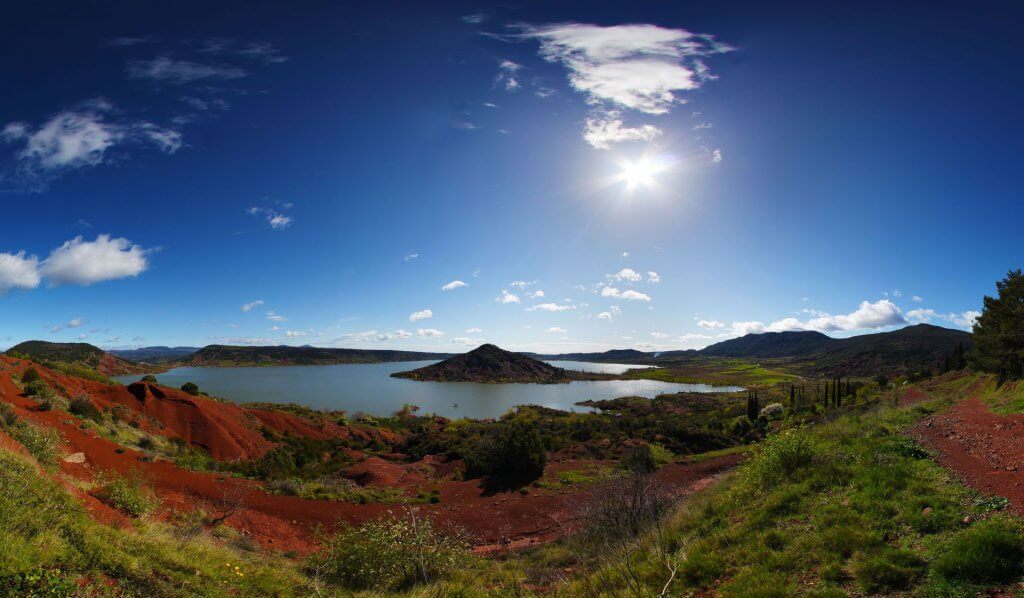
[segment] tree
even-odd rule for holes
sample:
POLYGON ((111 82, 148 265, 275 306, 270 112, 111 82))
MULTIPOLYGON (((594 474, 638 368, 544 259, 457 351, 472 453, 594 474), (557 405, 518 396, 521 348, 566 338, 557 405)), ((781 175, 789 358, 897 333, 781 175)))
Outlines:
POLYGON ((187 382, 181 386, 181 390, 189 394, 194 395, 199 395, 199 386, 192 382, 187 382))
POLYGON ((973 327, 974 346, 968 357, 968 362, 974 369, 997 374, 1000 381, 1024 377, 1024 273, 1018 269, 1009 272, 1005 279, 997 283, 998 297, 984 296, 982 313, 977 319, 973 327))
POLYGON ((464 455, 467 468, 467 473, 470 477, 483 476, 491 476, 522 483, 528 483, 543 475, 547 457, 545 445, 536 425, 521 418, 515 418, 477 441, 464 455))

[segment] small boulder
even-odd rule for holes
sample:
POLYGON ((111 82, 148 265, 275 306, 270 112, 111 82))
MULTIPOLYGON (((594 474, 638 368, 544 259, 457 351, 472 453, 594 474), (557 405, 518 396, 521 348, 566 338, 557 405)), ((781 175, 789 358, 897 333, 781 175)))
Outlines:
POLYGON ((82 464, 86 462, 86 455, 82 452, 78 452, 69 455, 64 458, 64 462, 69 463, 82 464))

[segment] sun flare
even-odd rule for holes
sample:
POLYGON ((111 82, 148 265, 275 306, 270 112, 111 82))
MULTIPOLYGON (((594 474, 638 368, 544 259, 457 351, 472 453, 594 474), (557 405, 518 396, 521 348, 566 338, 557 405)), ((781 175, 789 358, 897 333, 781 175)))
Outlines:
POLYGON ((664 166, 653 160, 645 157, 635 161, 625 161, 620 164, 621 170, 618 179, 625 183, 627 189, 632 190, 642 186, 648 188, 653 187, 656 183, 656 175, 664 170, 664 166))

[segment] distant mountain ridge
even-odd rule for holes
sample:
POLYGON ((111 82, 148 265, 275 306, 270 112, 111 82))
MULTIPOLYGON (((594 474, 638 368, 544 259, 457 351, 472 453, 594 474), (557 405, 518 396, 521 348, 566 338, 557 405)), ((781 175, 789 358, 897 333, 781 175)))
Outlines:
POLYGON ((926 324, 920 324, 891 331, 835 339, 817 331, 794 331, 751 334, 713 344, 701 350, 646 352, 631 350, 614 350, 601 353, 580 353, 536 355, 545 360, 561 360, 652 365, 669 365, 704 357, 760 359, 786 359, 805 362, 800 368, 812 372, 842 375, 871 375, 881 372, 907 373, 924 369, 934 369, 941 365, 945 357, 961 342, 968 349, 972 344, 972 337, 968 332, 926 324))
POLYGON ((159 364, 177 360, 187 357, 195 353, 201 349, 200 347, 177 347, 155 346, 153 347, 143 347, 135 349, 128 349, 108 350, 107 352, 118 357, 132 361, 143 363, 155 364, 159 364))
POLYGON ((337 348, 323 348, 307 346, 243 346, 209 345, 184 358, 180 364, 197 367, 230 367, 253 366, 294 365, 318 365, 376 363, 430 360, 439 360, 451 357, 452 353, 438 353, 391 350, 372 350, 337 348))

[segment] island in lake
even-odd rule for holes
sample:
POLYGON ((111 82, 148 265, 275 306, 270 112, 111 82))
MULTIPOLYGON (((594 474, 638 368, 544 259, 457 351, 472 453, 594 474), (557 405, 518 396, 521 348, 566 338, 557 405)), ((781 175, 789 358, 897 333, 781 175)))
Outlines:
POLYGON ((581 380, 612 380, 622 378, 617 375, 569 370, 557 367, 525 355, 504 350, 492 344, 485 344, 469 352, 453 356, 440 362, 413 370, 393 373, 391 377, 404 378, 420 381, 447 382, 558 384, 581 380))

